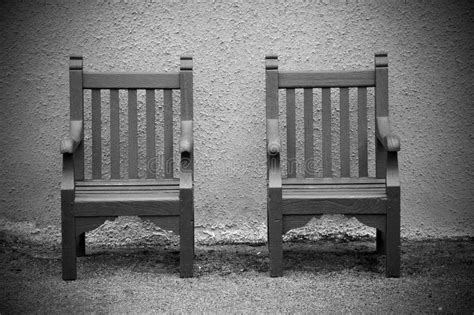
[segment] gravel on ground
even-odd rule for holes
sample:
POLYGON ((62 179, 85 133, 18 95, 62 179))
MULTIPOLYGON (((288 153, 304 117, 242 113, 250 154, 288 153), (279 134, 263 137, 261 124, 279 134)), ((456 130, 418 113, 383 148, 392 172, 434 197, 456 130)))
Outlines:
POLYGON ((89 246, 87 256, 78 258, 78 280, 68 282, 61 280, 61 265, 60 248, 44 248, 37 244, 29 244, 4 234, 0 238, 0 314, 31 313, 157 313, 168 312, 193 313, 197 312, 240 313, 434 313, 474 313, 474 240, 469 238, 450 240, 402 241, 402 276, 398 279, 384 278, 384 257, 376 254, 373 240, 332 240, 289 242, 284 243, 284 277, 270 278, 268 272, 269 262, 266 244, 240 244, 205 246, 196 246, 195 278, 179 279, 179 247, 174 243, 151 246, 119 247, 89 246))

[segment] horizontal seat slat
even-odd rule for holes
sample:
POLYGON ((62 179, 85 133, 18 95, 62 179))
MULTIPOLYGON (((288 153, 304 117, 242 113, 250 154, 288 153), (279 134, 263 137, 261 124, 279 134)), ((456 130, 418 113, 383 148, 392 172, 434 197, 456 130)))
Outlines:
POLYGON ((287 190, 298 189, 303 190, 307 189, 330 190, 334 190, 336 186, 337 188, 338 189, 349 189, 353 190, 360 189, 380 189, 385 190, 386 187, 385 184, 342 184, 335 186, 336 185, 329 185, 325 184, 317 185, 309 184, 305 185, 289 184, 284 184, 282 188, 287 190))
POLYGON ((147 192, 173 190, 179 190, 179 186, 161 185, 163 186, 101 186, 97 187, 89 186, 80 187, 76 188, 76 194, 80 193, 97 192, 147 192))
POLYGON ((330 178, 290 178, 282 179, 282 184, 284 185, 288 184, 297 185, 306 185, 310 184, 315 185, 338 185, 345 184, 349 185, 368 184, 385 184, 385 179, 383 178, 364 177, 358 178, 347 178, 334 177, 330 178))
POLYGON ((385 179, 371 178, 290 178, 282 180, 282 198, 283 214, 335 214, 339 213, 346 214, 380 214, 385 213, 385 205, 387 198, 385 179))
POLYGON ((100 202, 104 201, 119 202, 126 201, 124 202, 145 201, 179 201, 179 193, 165 192, 160 192, 152 194, 151 193, 131 194, 104 193, 100 194, 98 193, 84 194, 76 195, 75 203, 90 202, 100 202))
POLYGON ((91 180, 79 181, 75 183, 76 188, 81 187, 91 186, 95 187, 106 186, 104 187, 111 186, 160 186, 175 185, 179 185, 180 181, 179 179, 162 179, 158 180, 154 179, 130 179, 128 180, 91 180))
POLYGON ((88 72, 83 72, 83 88, 86 89, 180 89, 179 78, 179 73, 110 73, 88 72))
POLYGON ((278 84, 279 88, 324 88, 347 87, 366 87, 375 86, 375 71, 364 70, 366 71, 324 72, 291 72, 279 71, 279 82, 278 84))
POLYGON ((355 195, 362 195, 366 194, 375 195, 386 196, 385 189, 369 189, 365 188, 355 189, 347 189, 343 188, 339 189, 319 189, 283 189, 283 196, 291 196, 292 194, 309 195, 319 195, 328 196, 332 195, 337 196, 350 194, 355 195))
POLYGON ((282 198, 285 200, 294 200, 298 199, 303 200, 303 199, 308 200, 334 199, 336 200, 355 199, 361 199, 384 198, 388 197, 384 194, 373 192, 366 191, 364 192, 357 192, 344 191, 346 192, 333 193, 329 192, 319 193, 301 192, 297 192, 283 193, 282 198))

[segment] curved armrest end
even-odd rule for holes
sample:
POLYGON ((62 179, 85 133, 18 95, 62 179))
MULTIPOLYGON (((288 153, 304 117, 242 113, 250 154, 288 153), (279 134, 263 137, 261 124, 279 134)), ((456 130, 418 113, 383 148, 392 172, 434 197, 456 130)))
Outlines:
POLYGON ((72 154, 74 151, 74 142, 72 139, 68 138, 67 139, 63 139, 60 144, 60 152, 61 154, 65 154, 67 153, 72 154))
POLYGON ((387 116, 376 117, 377 124, 376 133, 377 137, 387 151, 392 152, 396 152, 400 150, 400 138, 392 133, 391 128, 390 121, 387 116))
POLYGON ((398 136, 391 134, 390 134, 385 137, 385 144, 387 151, 392 152, 396 152, 400 151, 400 139, 398 136))
POLYGON ((277 141, 273 141, 268 143, 267 151, 269 155, 276 155, 280 153, 281 147, 278 139, 277 141))
POLYGON ((70 123, 70 132, 69 137, 61 141, 60 148, 60 149, 61 154, 70 153, 68 154, 73 154, 76 149, 80 144, 82 142, 83 132, 83 124, 82 120, 72 120, 70 123))

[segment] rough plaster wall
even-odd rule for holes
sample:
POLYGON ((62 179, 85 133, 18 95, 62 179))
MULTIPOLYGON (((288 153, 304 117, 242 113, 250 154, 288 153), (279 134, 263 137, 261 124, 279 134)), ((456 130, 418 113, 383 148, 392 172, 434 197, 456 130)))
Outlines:
POLYGON ((260 238, 265 236, 266 209, 265 156, 264 55, 271 52, 280 55, 280 69, 372 69, 374 52, 383 50, 389 53, 390 106, 393 129, 402 139, 400 162, 402 190, 402 234, 409 237, 473 235, 474 214, 472 210, 474 113, 473 98, 474 7, 470 1, 443 2, 434 0, 382 1, 259 1, 249 4, 238 1, 167 1, 156 3, 149 1, 1 1, 0 10, 1 47, 0 64, 1 133, 0 204, 2 215, 12 221, 31 221, 42 225, 59 223, 60 213, 59 187, 61 170, 61 157, 58 152, 59 141, 67 132, 69 115, 67 57, 71 53, 83 53, 87 70, 144 71, 175 71, 178 67, 178 55, 191 53, 194 57, 195 151, 195 199, 196 223, 203 238, 260 238))

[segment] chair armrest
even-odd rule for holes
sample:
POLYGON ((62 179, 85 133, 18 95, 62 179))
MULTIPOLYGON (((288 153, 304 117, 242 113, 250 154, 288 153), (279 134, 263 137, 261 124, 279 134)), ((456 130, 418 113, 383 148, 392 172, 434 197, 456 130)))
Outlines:
POLYGON ((193 121, 191 120, 185 120, 181 122, 181 127, 180 148, 180 153, 187 153, 191 154, 193 151, 193 121))
POLYGON ((70 123, 70 132, 69 137, 61 141, 60 150, 61 154, 70 153, 68 154, 73 154, 81 142, 83 137, 83 121, 81 120, 72 120, 70 123))
POLYGON ((400 141, 399 137, 393 134, 391 130, 389 118, 385 116, 381 117, 377 117, 377 124, 376 135, 379 140, 387 151, 391 152, 395 152, 400 151, 400 141))
POLYGON ((278 124, 278 119, 267 119, 267 154, 271 156, 279 154, 281 148, 279 135, 278 124))

